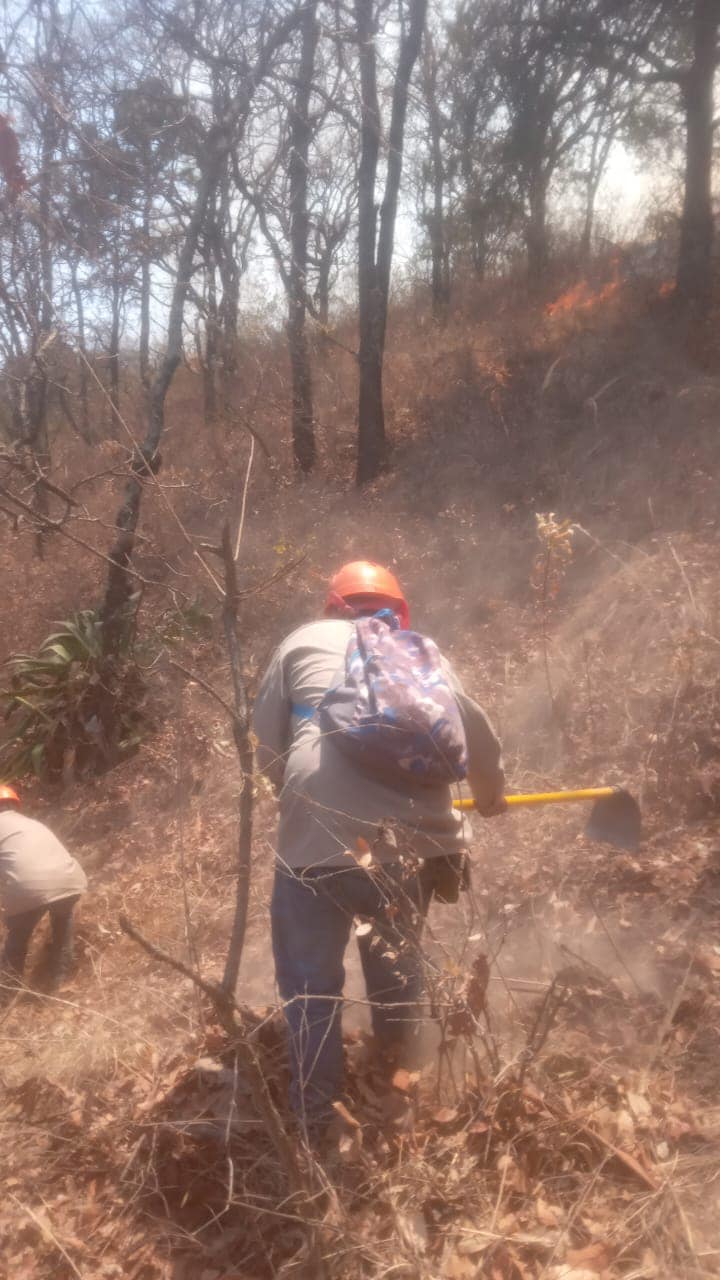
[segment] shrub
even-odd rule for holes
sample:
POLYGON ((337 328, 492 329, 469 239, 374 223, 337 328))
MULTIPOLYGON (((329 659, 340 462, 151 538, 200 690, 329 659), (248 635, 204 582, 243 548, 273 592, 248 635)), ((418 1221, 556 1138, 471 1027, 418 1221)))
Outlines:
POLYGON ((95 610, 83 610, 57 625, 57 630, 47 637, 35 654, 16 654, 6 662, 10 686, 0 692, 0 703, 7 729, 0 747, 0 773, 10 777, 32 772, 47 777, 103 770, 111 761, 98 713, 100 699, 111 699, 117 727, 115 753, 125 754, 138 744, 141 719, 142 680, 125 652, 110 676, 103 672, 102 630, 99 615, 95 610))

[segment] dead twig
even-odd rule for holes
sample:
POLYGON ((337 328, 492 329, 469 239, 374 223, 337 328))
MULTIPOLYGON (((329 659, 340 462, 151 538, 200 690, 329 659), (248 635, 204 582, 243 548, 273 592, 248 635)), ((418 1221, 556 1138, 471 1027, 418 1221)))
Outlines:
POLYGON ((195 970, 146 938, 132 923, 125 913, 120 913, 119 924, 123 932, 134 941, 154 959, 170 967, 183 976, 191 980, 210 999, 223 1026, 228 1033, 233 1035, 237 1033, 238 1027, 234 1020, 234 1012, 243 1015, 243 1011, 232 996, 219 984, 205 979, 195 970))
POLYGON ((225 575, 224 588, 223 623, 232 679, 234 707, 232 714, 232 729, 240 767, 242 788, 239 801, 239 818, 235 909, 222 986, 228 992, 234 992, 237 984, 245 934, 249 894, 250 870, 252 845, 254 752, 250 735, 250 712, 242 669, 242 662, 237 629, 238 594, 236 561, 233 551, 229 524, 225 523, 222 540, 225 575))

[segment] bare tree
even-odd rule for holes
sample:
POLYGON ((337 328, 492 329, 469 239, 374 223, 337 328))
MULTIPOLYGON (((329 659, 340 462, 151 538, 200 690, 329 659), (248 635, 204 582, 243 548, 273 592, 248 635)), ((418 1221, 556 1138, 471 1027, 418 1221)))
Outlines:
MULTIPOLYGON (((101 613, 108 680, 129 625, 134 583, 128 570, 132 561, 144 485, 151 482, 161 463, 159 448, 164 428, 166 396, 183 353, 183 321, 200 238, 207 221, 208 210, 223 170, 242 137, 257 89, 267 75, 279 50, 284 46, 298 22, 299 12, 295 9, 264 14, 253 47, 236 47, 240 33, 232 28, 222 27, 228 46, 216 52, 206 48, 198 31, 184 27, 173 15, 170 25, 175 40, 192 51, 199 62, 216 68, 219 61, 232 73, 222 102, 213 94, 213 115, 206 126, 198 116, 197 152, 198 180, 180 243, 167 323, 165 348, 149 387, 147 427, 144 439, 137 447, 130 476, 116 522, 117 530, 101 613)), ((112 742, 112 724, 104 707, 99 708, 107 739, 112 742)), ((208 25, 212 31, 217 18, 208 14, 208 25)), ((169 23, 165 22, 161 31, 166 37, 169 23)))
POLYGON ((588 33, 588 58, 603 65, 619 69, 621 73, 646 86, 675 86, 679 94, 685 133, 683 198, 676 280, 678 298, 705 306, 711 297, 713 232, 712 183, 715 75, 719 61, 720 0, 647 0, 629 8, 614 0, 605 0, 596 14, 596 22, 585 23, 588 33))
POLYGON ((359 383, 357 481, 360 485, 377 477, 386 461, 386 437, 382 385, 389 293, 399 192, 402 173, 405 130, 410 79, 420 51, 428 0, 407 0, 407 8, 402 10, 398 54, 392 82, 390 123, 387 137, 386 176, 378 220, 377 183, 383 133, 378 86, 378 53, 376 41, 379 18, 375 0, 355 0, 354 11, 360 73, 361 111, 361 141, 358 180, 358 265, 359 383))
POLYGON ((311 471, 316 459, 312 381, 306 331, 308 246, 308 170, 312 129, 310 109, 316 51, 319 33, 317 18, 317 0, 307 0, 301 20, 301 43, 296 92, 290 119, 290 153, 288 167, 290 218, 290 267, 288 275, 288 335, 292 382, 292 436, 295 459, 302 472, 311 471))
POLYGON ((429 29, 425 31, 421 83, 424 106, 423 118, 427 123, 428 137, 427 158, 423 168, 423 204, 426 187, 430 192, 430 204, 425 213, 425 219, 429 234, 431 258, 431 290, 433 315, 438 320, 443 318, 450 299, 450 248, 446 218, 447 181, 448 177, 447 135, 449 127, 449 117, 442 100, 444 87, 441 82, 443 61, 433 32, 429 29))

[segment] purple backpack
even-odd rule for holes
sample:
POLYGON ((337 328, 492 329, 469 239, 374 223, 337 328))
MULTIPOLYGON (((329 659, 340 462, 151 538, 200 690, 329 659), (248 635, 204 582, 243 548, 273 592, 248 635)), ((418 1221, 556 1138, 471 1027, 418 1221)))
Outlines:
POLYGON ((433 641, 413 631, 401 630, 394 614, 387 609, 372 617, 358 620, 347 650, 344 681, 327 692, 319 706, 319 722, 322 733, 331 735, 335 745, 358 764, 392 782, 413 782, 423 785, 445 785, 463 780, 467 772, 467 747, 465 733, 457 702, 443 673, 439 651, 433 641))

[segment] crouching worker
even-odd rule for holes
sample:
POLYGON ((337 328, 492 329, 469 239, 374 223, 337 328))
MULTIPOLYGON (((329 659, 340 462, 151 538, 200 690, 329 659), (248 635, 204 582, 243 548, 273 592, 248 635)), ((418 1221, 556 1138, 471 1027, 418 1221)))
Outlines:
POLYGON ((321 1134, 343 1092, 342 1000, 345 950, 355 921, 376 1046, 388 1067, 411 1066, 421 1018, 422 980, 421 929, 431 897, 454 901, 463 876, 465 833, 460 815, 452 808, 452 784, 467 778, 479 812, 489 817, 505 809, 500 746, 482 709, 466 695, 459 680, 432 641, 410 630, 408 605, 393 573, 373 563, 357 561, 342 568, 331 582, 323 619, 301 626, 283 641, 271 660, 256 700, 254 718, 259 764, 279 795, 279 829, 271 918, 276 977, 289 1029, 292 1107, 312 1137, 321 1134))
POLYGON ((81 867, 47 826, 21 813, 19 795, 10 786, 0 786, 0 899, 6 915, 7 934, 0 964, 0 982, 5 986, 19 983, 23 975, 29 942, 36 926, 47 911, 50 922, 50 935, 43 969, 44 985, 49 992, 56 990, 67 974, 72 961, 74 908, 87 887, 87 879, 81 867))

